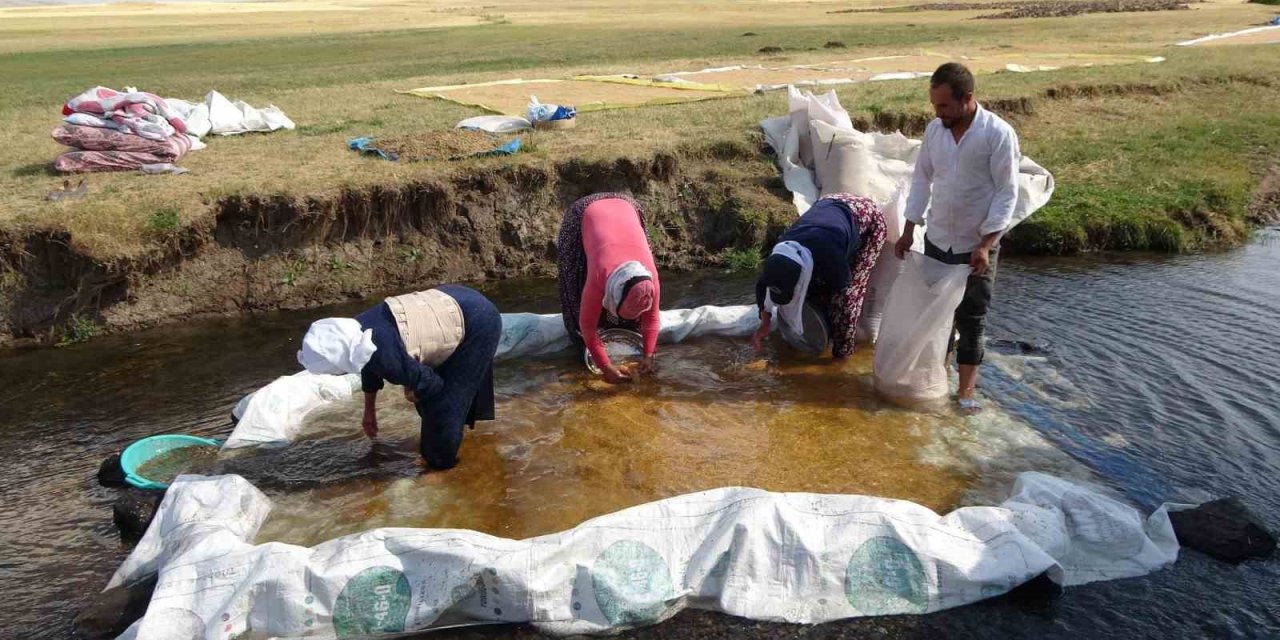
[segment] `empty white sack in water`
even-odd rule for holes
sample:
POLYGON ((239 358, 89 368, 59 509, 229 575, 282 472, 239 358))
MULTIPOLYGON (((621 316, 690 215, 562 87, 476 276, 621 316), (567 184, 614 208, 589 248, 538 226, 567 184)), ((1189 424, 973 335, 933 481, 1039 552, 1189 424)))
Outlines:
POLYGON ((879 393, 900 401, 920 402, 938 399, 946 395, 949 391, 946 364, 946 354, 955 310, 961 301, 970 271, 969 265, 948 265, 913 251, 907 254, 904 267, 896 278, 881 321, 874 357, 874 387, 879 393))
MULTIPOLYGON (((754 306, 703 306, 691 309, 661 311, 659 341, 663 343, 678 343, 690 338, 707 336, 742 337, 750 335, 757 327, 759 322, 754 306)), ((560 314, 502 313, 503 330, 494 360, 544 355, 568 349, 572 344, 560 314)))
POLYGON ((1004 593, 1042 573, 1065 585, 1144 575, 1175 562, 1179 547, 1164 507, 1144 520, 1136 510, 1088 488, 1042 474, 1025 473, 1001 507, 964 507, 944 516, 911 502, 863 496, 775 493, 745 488, 723 488, 657 501, 596 518, 561 533, 517 541, 464 530, 385 528, 339 538, 308 548, 281 543, 251 544, 271 505, 267 498, 239 476, 181 476, 172 484, 148 532, 112 578, 112 584, 131 583, 158 572, 158 582, 145 615, 120 637, 132 640, 168 640, 181 637, 355 638, 475 624, 528 622, 551 634, 602 634, 659 622, 688 607, 761 620, 811 624, 863 616, 926 613, 964 605, 1004 593))
POLYGON ((349 399, 354 391, 361 389, 360 376, 353 374, 343 376, 311 374, 305 370, 289 376, 283 376, 243 398, 231 412, 238 421, 235 428, 223 446, 223 450, 254 446, 283 444, 295 438, 301 430, 306 417, 321 407, 349 399))
MULTIPOLYGON (((223 448, 282 445, 297 438, 309 413, 326 405, 345 401, 360 388, 359 375, 344 376, 316 375, 304 372, 282 377, 241 399, 232 412, 238 423, 223 448)), ((660 342, 677 343, 690 338, 708 336, 742 337, 752 334, 759 322, 754 306, 704 306, 691 309, 661 311, 660 342)), ((502 313, 503 330, 494 360, 544 355, 564 350, 572 345, 559 314, 502 313)))

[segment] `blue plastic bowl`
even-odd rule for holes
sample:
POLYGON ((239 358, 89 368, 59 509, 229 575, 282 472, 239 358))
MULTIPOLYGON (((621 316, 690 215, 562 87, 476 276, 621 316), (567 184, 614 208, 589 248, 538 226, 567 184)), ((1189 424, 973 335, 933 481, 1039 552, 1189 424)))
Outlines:
POLYGON ((137 474, 137 468, 158 455, 180 448, 194 446, 221 446, 220 441, 194 436, 174 434, 152 436, 136 441, 126 448, 121 455, 121 464, 127 483, 139 489, 167 489, 168 484, 151 480, 137 474))

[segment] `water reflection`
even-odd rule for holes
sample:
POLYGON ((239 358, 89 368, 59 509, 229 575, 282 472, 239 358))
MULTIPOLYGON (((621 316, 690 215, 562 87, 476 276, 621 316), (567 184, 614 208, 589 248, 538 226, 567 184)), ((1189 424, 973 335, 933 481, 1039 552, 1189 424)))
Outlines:
MULTIPOLYGON (((1272 231, 1242 251, 1193 257, 1004 261, 991 320, 992 337, 1050 343, 1048 354, 994 356, 984 382, 1010 413, 972 422, 939 412, 911 415, 880 406, 868 394, 865 359, 834 381, 830 369, 787 363, 758 370, 734 342, 712 341, 691 345, 654 386, 618 394, 596 388, 578 374, 580 359, 569 356, 499 368, 504 420, 468 433, 459 475, 421 475, 411 410, 388 392, 383 442, 372 447, 360 432, 352 407, 321 419, 305 441, 263 459, 229 461, 276 498, 276 523, 296 522, 296 535, 270 524, 263 536, 321 538, 383 524, 412 522, 470 526, 510 535, 561 528, 560 523, 612 507, 576 504, 572 492, 595 491, 620 506, 712 482, 822 491, 853 490, 918 499, 935 507, 999 495, 1000 479, 1022 469, 1075 473, 1064 452, 1094 469, 1098 479, 1149 505, 1164 500, 1240 494, 1277 530, 1280 517, 1280 380, 1274 364, 1280 360, 1280 232, 1272 231), (320 510, 335 522, 321 526, 303 510, 320 510)), ((244 394, 295 368, 296 340, 311 318, 362 309, 363 303, 335 309, 183 324, 62 349, 0 353, 0 461, 7 473, 0 519, 0 572, 5 606, 4 635, 23 638, 70 638, 70 620, 127 554, 109 518, 114 492, 98 488, 92 477, 101 459, 137 438, 167 431, 225 438, 230 407, 244 394)), ((1144 578, 1073 589, 1051 615, 1033 615, 996 604, 916 618, 827 626, 813 633, 917 637, 1276 637, 1280 632, 1280 571, 1275 563, 1228 567, 1186 553, 1175 569, 1144 578)), ((749 303, 750 280, 709 274, 664 279, 664 306, 749 303)), ((552 286, 517 283, 493 294, 512 310, 556 311, 552 286)), ((726 636, 774 634, 774 626, 732 622, 726 636)))
MULTIPOLYGON (((942 511, 953 507, 972 485, 974 466, 957 463, 955 451, 966 443, 964 421, 948 410, 932 412, 909 411, 878 401, 870 390, 870 355, 864 352, 844 367, 796 360, 779 353, 772 362, 755 358, 741 341, 709 340, 663 348, 656 377, 633 386, 610 386, 581 372, 572 356, 505 364, 498 369, 499 419, 468 432, 461 452, 462 464, 450 472, 421 475, 420 465, 403 459, 413 455, 418 419, 411 406, 391 393, 380 399, 380 421, 395 455, 373 467, 358 458, 360 402, 355 401, 311 419, 307 427, 313 485, 305 491, 268 489, 276 505, 259 539, 311 544, 373 526, 470 528, 505 537, 520 538, 567 529, 588 518, 664 497, 719 487, 745 485, 773 490, 872 494, 915 501, 942 511), (320 444, 334 434, 342 434, 334 445, 320 444), (322 449, 335 445, 335 454, 324 458, 322 449)), ((1021 426, 1023 436, 1047 449, 1045 442, 1021 426)), ((289 465, 267 465, 290 475, 289 465)))

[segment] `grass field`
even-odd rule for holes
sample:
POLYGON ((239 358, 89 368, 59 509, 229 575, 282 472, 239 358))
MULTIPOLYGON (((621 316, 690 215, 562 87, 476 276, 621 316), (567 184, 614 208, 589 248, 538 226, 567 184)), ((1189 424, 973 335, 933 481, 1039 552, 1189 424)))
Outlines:
MULTIPOLYGON (((1280 154, 1280 88, 1272 80, 1280 46, 1177 48, 1170 43, 1265 22, 1272 11, 1260 5, 1214 0, 1179 11, 1010 20, 972 20, 978 11, 830 13, 879 6, 870 2, 726 1, 625 3, 590 0, 550 3, 496 1, 482 7, 450 2, 328 0, 312 3, 129 5, 0 10, 0 191, 0 229, 54 228, 69 231, 78 250, 101 259, 151 252, 154 226, 185 225, 210 215, 219 199, 236 194, 319 196, 362 185, 392 184, 455 171, 461 163, 392 164, 358 157, 344 149, 347 138, 446 128, 475 110, 394 92, 415 87, 516 77, 561 77, 576 73, 661 72, 734 63, 809 63, 827 59, 934 51, 956 56, 1021 53, 1116 53, 1166 56, 1168 62, 980 77, 980 99, 1032 98, 1032 113, 1014 114, 1026 152, 1058 175, 1056 198, 1015 240, 1026 251, 1057 253, 1099 248, 1189 249, 1243 238, 1243 212, 1260 178, 1280 154), (210 147, 182 161, 193 172, 187 176, 90 175, 91 197, 75 203, 49 203, 44 196, 62 181, 47 168, 60 149, 49 136, 63 100, 98 84, 115 87, 134 86, 169 96, 197 99, 211 88, 256 105, 274 102, 299 123, 298 131, 210 140, 210 147), (1105 95, 1049 99, 1045 90, 1066 87, 1119 87, 1105 95), (783 54, 758 54, 763 46, 783 47, 783 54), (822 48, 830 40, 846 45, 839 53, 822 48)), ((479 165, 636 156, 723 141, 751 141, 760 119, 786 112, 783 93, 689 104, 586 114, 575 131, 531 135, 532 150, 511 160, 484 160, 479 165)), ((842 101, 857 116, 926 114, 924 80, 853 84, 838 90, 842 101)))

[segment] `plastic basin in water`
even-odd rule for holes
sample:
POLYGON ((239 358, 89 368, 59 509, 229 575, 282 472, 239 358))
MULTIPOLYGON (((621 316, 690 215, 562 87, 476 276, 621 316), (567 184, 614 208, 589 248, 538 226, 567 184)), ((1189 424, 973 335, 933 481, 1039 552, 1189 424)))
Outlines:
MULTIPOLYGON (((616 361, 635 360, 643 356, 643 337, 638 333, 627 329, 617 328, 612 328, 599 331, 599 336, 610 359, 616 361)), ((584 349, 584 360, 589 370, 599 376, 602 372, 590 356, 589 350, 584 349)))
POLYGON ((132 486, 142 489, 166 489, 168 484, 154 481, 137 474, 137 469, 152 458, 175 449, 193 446, 221 446, 220 442, 211 439, 186 435, 173 434, 152 436, 134 442, 121 453, 121 465, 125 475, 126 482, 132 486))
POLYGON ((826 314, 810 303, 806 302, 802 306, 801 320, 804 326, 799 328, 787 327, 784 322, 780 328, 782 336, 785 342, 794 349, 808 355, 819 356, 824 353, 829 343, 831 332, 826 314))

